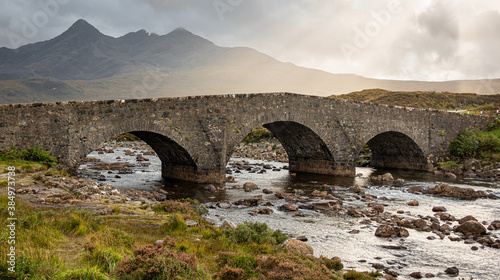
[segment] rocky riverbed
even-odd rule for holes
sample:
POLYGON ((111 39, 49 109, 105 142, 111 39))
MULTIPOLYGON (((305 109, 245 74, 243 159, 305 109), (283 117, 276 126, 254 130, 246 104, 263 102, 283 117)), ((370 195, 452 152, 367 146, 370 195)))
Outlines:
POLYGON ((333 178, 325 176, 288 173, 286 161, 278 150, 283 148, 275 144, 257 144, 252 148, 242 145, 235 154, 243 156, 261 153, 263 160, 245 158, 233 158, 227 168, 228 181, 225 186, 187 184, 179 182, 166 182, 161 179, 159 160, 146 144, 140 143, 111 143, 89 155, 86 163, 80 167, 83 178, 54 176, 54 172, 37 172, 22 176, 17 188, 18 195, 36 205, 55 207, 69 207, 95 210, 97 214, 107 214, 119 211, 126 214, 151 213, 151 205, 165 199, 190 197, 199 199, 211 209, 205 217, 217 225, 247 221, 267 222, 272 228, 283 230, 290 236, 306 242, 314 251, 314 255, 341 258, 347 268, 359 270, 380 270, 389 278, 406 279, 423 278, 472 277, 476 279, 495 279, 500 272, 497 264, 500 242, 500 205, 498 184, 490 179, 445 178, 441 175, 425 173, 394 171, 390 173, 360 167, 357 178, 333 178))

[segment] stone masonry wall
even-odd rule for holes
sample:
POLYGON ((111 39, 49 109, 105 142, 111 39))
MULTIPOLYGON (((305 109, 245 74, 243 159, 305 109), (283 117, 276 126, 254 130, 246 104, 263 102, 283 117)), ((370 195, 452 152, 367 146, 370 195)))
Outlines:
POLYGON ((0 149, 16 146, 21 149, 36 145, 50 150, 73 173, 87 154, 107 140, 122 133, 131 132, 143 139, 156 151, 163 163, 163 173, 164 177, 200 182, 224 182, 226 164, 233 151, 246 135, 256 128, 265 125, 279 138, 290 156, 290 164, 292 171, 353 176, 357 156, 366 143, 378 135, 400 135, 396 137, 383 138, 399 142, 388 148, 374 140, 372 149, 378 150, 381 164, 389 167, 397 164, 403 157, 409 160, 408 168, 425 169, 427 164, 441 160, 445 156, 449 143, 461 130, 486 127, 494 118, 390 106, 286 93, 251 94, 132 100, 122 100, 4 105, 0 107, 0 149))

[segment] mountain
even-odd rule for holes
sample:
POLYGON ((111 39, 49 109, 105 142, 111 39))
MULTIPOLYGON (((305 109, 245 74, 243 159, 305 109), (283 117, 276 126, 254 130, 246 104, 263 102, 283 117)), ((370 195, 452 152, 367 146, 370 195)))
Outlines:
POLYGON ((24 46, 17 49, 0 48, 0 103, 39 102, 70 100, 111 99, 178 96, 231 93, 276 92, 284 91, 323 96, 341 94, 371 88, 381 88, 397 91, 434 91, 475 92, 485 94, 500 93, 500 80, 487 80, 432 82, 377 80, 350 74, 334 74, 314 69, 305 68, 282 62, 253 49, 242 47, 233 48, 221 47, 182 28, 178 28, 165 35, 150 34, 144 30, 129 33, 121 37, 116 38, 105 35, 84 20, 78 20, 66 31, 53 39, 24 46))

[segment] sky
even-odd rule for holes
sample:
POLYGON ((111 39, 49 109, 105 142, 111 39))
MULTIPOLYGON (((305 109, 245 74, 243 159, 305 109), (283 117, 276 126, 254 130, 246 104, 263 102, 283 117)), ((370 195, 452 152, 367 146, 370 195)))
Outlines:
POLYGON ((266 0, 37 0, 0 1, 0 47, 16 48, 22 45, 50 39, 64 32, 78 19, 84 19, 105 34, 116 37, 142 29, 163 36, 178 27, 182 27, 221 46, 228 47, 244 46, 253 48, 282 61, 335 73, 350 73, 372 78, 437 81, 464 79, 500 79, 500 1, 481 0, 266 0))

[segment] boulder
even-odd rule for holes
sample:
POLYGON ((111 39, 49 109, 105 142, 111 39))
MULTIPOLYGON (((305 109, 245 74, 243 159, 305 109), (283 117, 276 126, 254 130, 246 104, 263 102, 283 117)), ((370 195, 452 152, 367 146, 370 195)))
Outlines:
POLYGON ((383 180, 381 181, 394 181, 394 179, 391 173, 387 173, 383 174, 381 179, 383 180))
POLYGON ((434 206, 432 209, 433 212, 445 212, 448 210, 443 206, 434 206))
POLYGON ((292 212, 297 211, 297 206, 293 204, 285 204, 279 207, 281 208, 278 208, 282 211, 292 212))
POLYGON ((422 273, 420 272, 414 272, 409 275, 409 276, 413 278, 420 279, 422 278, 422 273))
POLYGON ((407 205, 412 206, 419 206, 419 202, 417 200, 413 200, 409 202, 408 201, 407 205))
POLYGON ((216 192, 217 190, 217 188, 213 185, 212 184, 205 186, 204 189, 209 192, 216 192))
POLYGON ((289 239, 284 245, 283 243, 282 249, 284 249, 293 252, 303 255, 308 256, 313 256, 314 252, 313 248, 309 245, 302 241, 295 239, 289 239))
POLYGON ((236 227, 236 225, 230 221, 228 220, 224 220, 224 221, 221 226, 222 229, 235 229, 236 227))
POLYGON ((254 206, 255 206, 259 205, 262 201, 262 195, 258 195, 248 199, 242 199, 235 202, 233 203, 236 205, 254 206))
POLYGON ((246 182, 245 184, 244 182, 243 188, 245 192, 250 192, 254 190, 259 189, 259 188, 255 183, 251 182, 246 182))
POLYGON ((469 159, 464 161, 464 170, 468 171, 469 170, 476 171, 480 169, 481 169, 481 164, 478 160, 474 159, 469 159))
POLYGON ((452 277, 455 277, 459 275, 459 269, 456 267, 450 267, 445 270, 445 273, 452 277))
POLYGON ((394 233, 394 228, 388 224, 381 224, 377 229, 375 233, 375 236, 382 237, 391 237, 394 233))
POLYGON ((458 178, 457 177, 454 173, 448 172, 444 174, 444 177, 454 179, 458 178))
POLYGON ((454 231, 456 232, 460 232, 466 234, 485 234, 486 232, 486 228, 480 223, 476 221, 470 220, 469 220, 458 226, 454 231))
POLYGON ((424 193, 444 197, 451 197, 460 199, 465 200, 474 200, 478 198, 489 198, 494 199, 499 198, 492 194, 487 194, 482 191, 476 191, 471 188, 462 188, 454 186, 451 186, 447 184, 441 184, 433 188, 423 191, 424 193))
POLYGON ((458 219, 459 224, 462 224, 468 221, 474 220, 472 221, 476 221, 478 220, 474 217, 470 215, 469 215, 467 216, 466 216, 460 219, 458 219))
POLYGON ((421 219, 416 219, 418 220, 414 220, 413 223, 416 228, 425 228, 423 227, 427 226, 427 222, 425 220, 421 219))

